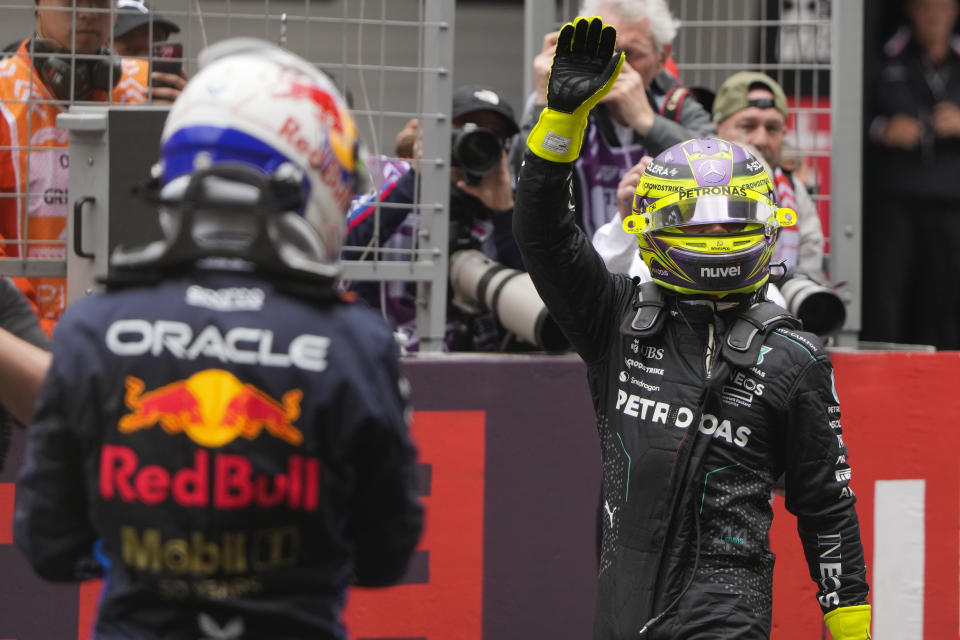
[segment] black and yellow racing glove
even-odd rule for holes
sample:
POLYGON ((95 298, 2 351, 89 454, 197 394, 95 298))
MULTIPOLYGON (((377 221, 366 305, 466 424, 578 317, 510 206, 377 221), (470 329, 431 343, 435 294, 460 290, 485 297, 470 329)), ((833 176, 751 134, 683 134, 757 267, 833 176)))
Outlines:
POLYGON ((826 614, 824 619, 834 640, 870 640, 871 608, 869 604, 840 607, 826 614))
POLYGON ((624 55, 616 49, 616 31, 612 26, 604 25, 599 17, 581 18, 563 26, 559 34, 548 83, 546 108, 540 113, 539 120, 527 138, 527 146, 535 155, 553 162, 573 162, 579 155, 589 112, 612 87, 622 67, 624 55))

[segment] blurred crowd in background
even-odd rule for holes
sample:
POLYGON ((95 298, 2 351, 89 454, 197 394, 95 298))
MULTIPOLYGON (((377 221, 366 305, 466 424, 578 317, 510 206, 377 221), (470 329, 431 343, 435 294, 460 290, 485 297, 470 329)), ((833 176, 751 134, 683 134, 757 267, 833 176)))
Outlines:
MULTIPOLYGON (((781 203, 798 210, 800 225, 781 234, 776 261, 784 266, 768 293, 828 341, 844 324, 845 308, 831 274, 824 215, 816 201, 820 180, 812 160, 788 145, 792 111, 797 108, 774 74, 746 67, 713 86, 687 86, 681 71, 685 63, 673 44, 683 26, 667 0, 587 0, 578 8, 581 15, 599 15, 618 28, 618 42, 628 61, 613 90, 592 113, 582 158, 577 161, 573 196, 581 214, 580 224, 613 269, 646 278, 632 238, 620 229, 619 220, 630 213, 631 192, 647 159, 680 140, 713 134, 753 146, 774 173, 781 203)), ((960 52, 956 34, 957 0, 907 0, 884 3, 879 28, 875 10, 868 34, 865 70, 861 341, 865 344, 929 345, 937 349, 960 349, 960 292, 948 284, 960 271, 954 244, 960 233, 954 164, 960 161, 960 74, 954 72, 960 52)), ((55 126, 55 115, 73 102, 170 103, 187 83, 179 23, 141 0, 92 1, 36 0, 36 31, 11 40, 6 49, 0 94, 4 114, 0 222, 4 256, 62 259, 67 210, 67 135, 55 126)), ((521 143, 542 108, 556 32, 543 34, 542 52, 500 74, 532 72, 534 91, 520 104, 512 104, 502 84, 458 84, 453 96, 449 209, 451 274, 444 348, 450 351, 563 351, 563 340, 545 340, 535 311, 514 308, 531 289, 521 289, 517 280, 497 309, 476 286, 490 269, 524 273, 511 233, 512 186, 519 168, 521 143)), ((381 156, 371 159, 376 190, 359 194, 348 217, 345 260, 389 260, 380 250, 412 247, 418 230, 420 126, 413 118, 396 135, 396 144, 377 140, 381 156)), ((392 323, 408 352, 417 350, 417 288, 413 282, 344 282, 392 323)), ((15 278, 48 335, 67 301, 62 277, 15 278)), ((829 15, 830 3, 821 1, 810 11, 829 15)), ((787 1, 779 11, 804 10, 787 1)), ((832 185, 833 190, 860 186, 832 185)))

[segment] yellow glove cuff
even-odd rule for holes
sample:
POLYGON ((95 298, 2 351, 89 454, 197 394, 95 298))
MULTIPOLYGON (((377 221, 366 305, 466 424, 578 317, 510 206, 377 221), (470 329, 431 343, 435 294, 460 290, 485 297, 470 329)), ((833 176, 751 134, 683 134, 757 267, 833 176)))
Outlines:
POLYGON ((870 640, 871 612, 870 604, 840 607, 826 614, 823 619, 827 625, 834 640, 870 640))
POLYGON ((577 112, 570 114, 544 108, 540 115, 537 123, 529 135, 527 141, 528 146, 534 154, 549 161, 561 163, 569 163, 575 161, 579 156, 583 138, 587 123, 587 112, 577 112))

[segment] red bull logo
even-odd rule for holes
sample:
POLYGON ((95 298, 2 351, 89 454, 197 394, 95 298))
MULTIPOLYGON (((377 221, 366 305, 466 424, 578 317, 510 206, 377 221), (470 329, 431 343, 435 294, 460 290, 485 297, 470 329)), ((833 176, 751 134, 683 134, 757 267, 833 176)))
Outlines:
POLYGON ((125 402, 131 411, 118 421, 118 431, 129 433, 159 425, 168 435, 183 434, 202 447, 194 452, 192 466, 171 470, 155 464, 142 465, 136 450, 120 445, 104 445, 101 450, 99 485, 103 499, 156 505, 170 500, 183 506, 225 509, 286 507, 301 510, 316 510, 319 500, 319 462, 316 458, 296 454, 288 456, 286 470, 273 474, 258 472, 247 456, 220 452, 212 454, 205 448, 221 447, 240 436, 252 441, 263 432, 297 447, 303 442, 303 434, 293 423, 299 418, 302 393, 299 389, 286 392, 279 402, 253 385, 243 383, 227 370, 209 369, 147 392, 143 381, 133 376, 127 376, 125 402))
POLYGON ((345 133, 342 121, 343 114, 333 97, 326 91, 315 84, 308 82, 303 82, 293 79, 286 91, 275 94, 274 97, 297 100, 306 99, 311 101, 316 106, 320 120, 340 134, 345 133))
POLYGON ((293 423, 299 418, 302 391, 297 389, 286 392, 279 402, 253 385, 243 383, 230 372, 219 369, 209 369, 197 373, 184 380, 171 383, 147 392, 143 381, 130 375, 126 379, 125 403, 132 412, 119 419, 118 430, 122 433, 130 433, 158 425, 167 433, 173 435, 182 433, 201 446, 212 448, 222 446, 241 436, 249 440, 255 439, 264 431, 297 447, 303 442, 303 434, 293 423))
POLYGON ((193 465, 173 471, 154 464, 142 465, 136 451, 123 445, 104 445, 101 450, 99 480, 99 489, 102 499, 154 505, 170 501, 185 507, 205 508, 209 506, 221 510, 231 510, 251 507, 266 508, 285 507, 293 510, 316 511, 319 501, 319 461, 315 458, 298 455, 289 455, 286 470, 277 474, 257 473, 251 461, 243 455, 220 453, 213 454, 202 448, 194 452, 193 465))
MULTIPOLYGON (((325 128, 330 147, 342 167, 348 171, 356 169, 353 149, 357 134, 355 123, 348 112, 340 108, 337 99, 322 87, 310 81, 303 81, 293 78, 285 89, 272 96, 294 100, 308 100, 314 105, 317 118, 325 128)), ((287 117, 280 128, 279 135, 287 139, 300 153, 310 155, 310 165, 316 168, 321 167, 322 152, 316 148, 316 142, 308 139, 301 130, 301 124, 293 117, 287 117)))

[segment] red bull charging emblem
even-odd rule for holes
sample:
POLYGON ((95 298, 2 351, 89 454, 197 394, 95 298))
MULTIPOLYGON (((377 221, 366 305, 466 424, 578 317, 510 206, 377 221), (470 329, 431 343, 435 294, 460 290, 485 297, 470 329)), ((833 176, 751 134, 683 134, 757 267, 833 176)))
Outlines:
POLYGON ((143 380, 132 376, 126 378, 125 402, 131 412, 119 418, 118 431, 127 434, 157 426, 170 435, 183 434, 200 446, 186 459, 173 455, 167 464, 144 463, 142 451, 120 444, 105 444, 101 447, 99 484, 102 499, 155 505, 170 501, 182 506, 228 510, 252 507, 315 511, 319 506, 320 463, 316 457, 293 452, 270 468, 257 465, 243 453, 211 452, 209 448, 221 447, 240 437, 251 440, 264 433, 295 446, 303 444, 303 433, 293 424, 300 416, 301 389, 287 391, 279 402, 253 385, 243 383, 227 370, 207 369, 182 380, 146 392, 143 380))
POLYGON ((219 369, 208 369, 197 373, 184 380, 171 383, 147 392, 143 381, 130 375, 126 379, 125 404, 132 411, 119 419, 118 428, 121 433, 130 433, 158 425, 171 435, 182 433, 201 446, 213 448, 222 446, 241 436, 249 440, 256 439, 262 431, 298 447, 303 441, 302 432, 293 424, 300 416, 301 390, 295 389, 285 393, 279 402, 253 385, 243 383, 230 372, 219 369))
MULTIPOLYGON (((324 127, 326 139, 338 162, 346 170, 352 172, 355 168, 355 162, 353 148, 357 135, 356 125, 351 115, 326 88, 318 84, 312 79, 292 76, 283 88, 271 94, 273 98, 297 101, 305 101, 312 105, 314 117, 324 127)), ((313 127, 302 127, 298 117, 287 117, 280 130, 280 135, 288 140, 303 153, 317 146, 317 141, 308 133, 313 127)), ((311 164, 316 167, 322 166, 313 156, 320 157, 317 148, 311 154, 311 164)))
POLYGON ((332 96, 326 91, 312 82, 292 79, 286 90, 275 94, 275 98, 302 99, 310 100, 316 107, 318 118, 339 133, 344 133, 343 121, 345 115, 341 110, 332 96))

